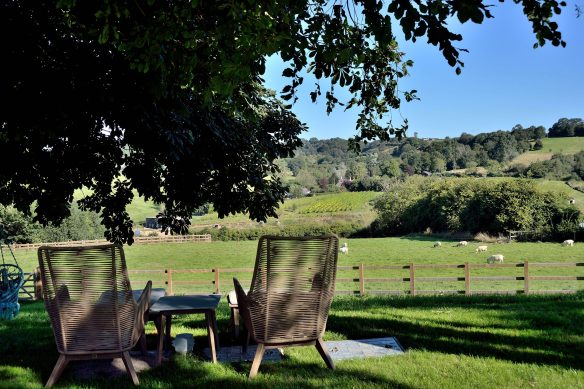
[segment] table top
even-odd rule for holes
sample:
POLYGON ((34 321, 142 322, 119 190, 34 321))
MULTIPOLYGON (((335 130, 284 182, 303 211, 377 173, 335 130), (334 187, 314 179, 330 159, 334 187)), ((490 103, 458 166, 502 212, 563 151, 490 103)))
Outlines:
POLYGON ((217 307, 221 298, 221 294, 212 294, 210 295, 196 295, 174 296, 166 296, 162 297, 155 302, 150 309, 150 312, 167 313, 179 313, 183 312, 185 313, 201 311, 215 310, 217 307))

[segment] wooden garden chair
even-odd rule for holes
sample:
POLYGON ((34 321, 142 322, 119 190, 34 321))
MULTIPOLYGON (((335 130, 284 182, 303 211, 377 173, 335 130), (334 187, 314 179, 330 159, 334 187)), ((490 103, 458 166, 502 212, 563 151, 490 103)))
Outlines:
POLYGON ((54 385, 70 360, 122 358, 125 366, 135 385, 139 384, 129 353, 141 336, 144 325, 144 317, 150 299, 151 281, 148 282, 139 299, 134 301, 127 271, 124 253, 121 245, 101 245, 97 246, 59 247, 44 246, 39 248, 38 255, 43 285, 43 297, 52 325, 58 351, 60 356, 46 384, 47 388, 54 385))
POLYGON ((266 236, 259 239, 255 266, 250 291, 246 294, 236 277, 234 283, 240 314, 250 337, 257 343, 257 348, 249 375, 250 379, 256 375, 266 349, 290 346, 315 345, 328 367, 334 369, 334 364, 324 345, 322 338, 324 334, 330 306, 334 295, 338 250, 338 239, 334 234, 318 237, 304 237, 298 238, 266 236))

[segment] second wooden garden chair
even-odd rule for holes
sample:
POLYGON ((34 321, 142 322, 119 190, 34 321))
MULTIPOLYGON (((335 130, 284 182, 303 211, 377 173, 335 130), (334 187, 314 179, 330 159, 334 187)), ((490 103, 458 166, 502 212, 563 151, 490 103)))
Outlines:
POLYGON ((250 291, 246 294, 237 279, 233 278, 240 313, 249 335, 257 344, 257 349, 249 375, 250 379, 256 375, 266 349, 305 345, 315 345, 328 367, 334 370, 334 364, 323 343, 323 339, 330 306, 334 295, 338 250, 338 238, 334 235, 295 238, 285 237, 265 236, 259 239, 255 266, 250 291))
POLYGON ((134 300, 131 289, 123 250, 121 245, 102 245, 98 246, 58 247, 43 246, 39 248, 38 255, 43 285, 43 297, 52 325, 58 351, 60 356, 45 386, 50 388, 58 379, 70 360, 121 358, 134 384, 139 384, 129 353, 142 334, 144 323, 144 316, 150 299, 151 285, 149 280, 138 301, 134 300))

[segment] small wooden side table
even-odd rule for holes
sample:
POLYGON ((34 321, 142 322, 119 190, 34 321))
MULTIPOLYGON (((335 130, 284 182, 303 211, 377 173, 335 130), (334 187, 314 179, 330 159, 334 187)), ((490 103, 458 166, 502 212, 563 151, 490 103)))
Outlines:
POLYGON ((217 355, 216 350, 219 346, 216 316, 215 311, 222 295, 216 294, 211 295, 201 295, 169 296, 161 297, 150 309, 150 313, 160 315, 158 326, 158 336, 156 360, 156 365, 160 364, 162 360, 163 348, 166 331, 166 338, 167 344, 170 344, 170 335, 172 315, 204 313, 206 320, 207 334, 209 343, 211 358, 213 363, 217 363, 217 355))

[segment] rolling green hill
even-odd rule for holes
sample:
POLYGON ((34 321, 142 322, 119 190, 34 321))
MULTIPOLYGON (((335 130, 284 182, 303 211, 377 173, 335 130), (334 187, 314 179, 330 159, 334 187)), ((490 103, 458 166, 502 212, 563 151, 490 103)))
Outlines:
POLYGON ((566 154, 574 154, 580 151, 584 150, 584 137, 563 137, 561 138, 546 138, 542 140, 543 144, 543 148, 539 150, 525 152, 511 161, 512 164, 518 164, 529 165, 532 163, 537 161, 548 160, 555 154, 559 153, 566 154))
MULTIPOLYGON (((372 222, 376 216, 369 202, 381 193, 375 192, 342 192, 322 194, 315 196, 288 200, 278 209, 279 221, 288 224, 297 224, 309 221, 328 223, 336 221, 353 222, 366 225, 372 222)), ((219 219, 216 212, 212 212, 206 215, 193 217, 192 224, 194 228, 219 224, 233 228, 242 227, 247 227, 256 223, 252 221, 244 214, 231 215, 223 219, 219 219)), ((154 217, 158 212, 160 208, 151 202, 147 202, 136 196, 128 208, 128 212, 136 225, 142 225, 146 217, 154 217)), ((562 181, 538 180, 539 184, 544 188, 551 191, 559 191, 576 200, 575 206, 584 213, 584 193, 572 189, 562 181)), ((269 218, 267 224, 276 224, 276 218, 269 218)), ((488 178, 498 180, 511 180, 514 178, 488 178)))

